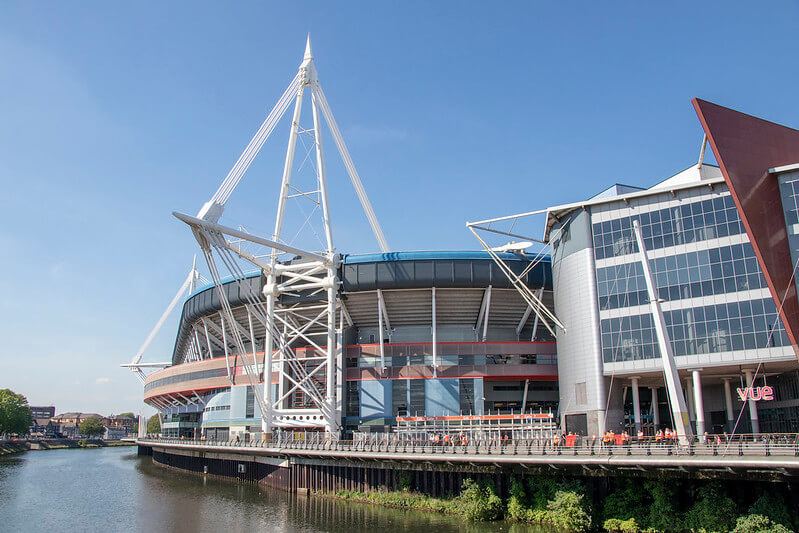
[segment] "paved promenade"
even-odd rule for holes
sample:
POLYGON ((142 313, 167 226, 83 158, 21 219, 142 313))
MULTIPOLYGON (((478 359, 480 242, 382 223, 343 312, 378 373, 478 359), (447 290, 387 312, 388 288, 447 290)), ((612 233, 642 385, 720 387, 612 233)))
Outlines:
POLYGON ((137 440, 140 445, 167 449, 217 452, 247 455, 292 458, 310 458, 353 461, 410 462, 448 464, 491 465, 495 466, 516 465, 531 467, 610 469, 632 469, 645 471, 654 469, 717 470, 777 473, 783 475, 799 475, 799 444, 796 439, 782 438, 776 440, 734 441, 717 444, 694 443, 685 445, 655 443, 648 441, 623 445, 604 446, 598 442, 584 442, 574 446, 553 446, 547 441, 520 441, 505 443, 494 441, 479 442, 465 446, 435 446, 415 442, 365 441, 328 441, 312 442, 301 440, 273 442, 223 442, 161 438, 146 438, 137 440))

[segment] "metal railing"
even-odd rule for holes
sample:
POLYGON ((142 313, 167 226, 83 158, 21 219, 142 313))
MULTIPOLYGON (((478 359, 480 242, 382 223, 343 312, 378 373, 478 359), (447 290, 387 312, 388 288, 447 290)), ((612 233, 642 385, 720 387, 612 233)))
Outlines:
POLYGON ((400 439, 396 433, 379 434, 356 440, 333 440, 318 432, 292 432, 273 440, 233 440, 222 441, 199 439, 185 439, 149 436, 139 440, 145 443, 160 443, 207 446, 223 448, 259 448, 280 451, 333 451, 359 453, 399 453, 413 455, 508 455, 531 456, 635 456, 644 458, 658 456, 749 457, 760 456, 799 457, 799 434, 739 435, 718 440, 713 436, 706 440, 700 437, 683 442, 657 440, 653 438, 629 439, 621 444, 606 442, 600 437, 578 437, 567 440, 563 438, 505 439, 500 438, 465 440, 454 438, 447 443, 434 444, 428 439, 400 439))

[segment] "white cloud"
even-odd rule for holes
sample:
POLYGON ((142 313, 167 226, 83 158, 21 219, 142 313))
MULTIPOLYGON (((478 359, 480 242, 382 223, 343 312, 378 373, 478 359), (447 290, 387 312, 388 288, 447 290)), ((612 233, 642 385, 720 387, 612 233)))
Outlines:
POLYGON ((111 379, 107 377, 98 377, 95 381, 96 384, 107 384, 111 382, 111 379))

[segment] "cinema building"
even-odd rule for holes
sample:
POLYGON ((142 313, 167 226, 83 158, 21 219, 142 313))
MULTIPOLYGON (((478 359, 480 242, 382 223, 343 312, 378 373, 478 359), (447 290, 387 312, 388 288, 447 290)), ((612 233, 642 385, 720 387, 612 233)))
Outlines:
POLYGON ((587 200, 548 209, 545 238, 552 244, 553 291, 556 314, 567 327, 557 335, 561 420, 566 429, 592 434, 604 428, 652 431, 672 424, 660 350, 642 266, 642 254, 632 227, 637 220, 695 433, 718 432, 799 432, 799 378, 796 345, 798 317, 795 268, 799 254, 798 193, 799 132, 700 100, 693 101, 720 168, 700 162, 647 189, 618 184, 587 200))

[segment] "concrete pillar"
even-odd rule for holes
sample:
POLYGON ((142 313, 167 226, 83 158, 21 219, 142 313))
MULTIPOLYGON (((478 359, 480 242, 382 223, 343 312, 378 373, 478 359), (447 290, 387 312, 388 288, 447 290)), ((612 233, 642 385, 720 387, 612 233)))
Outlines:
POLYGON ((696 431, 697 437, 701 438, 706 431, 703 398, 700 371, 700 369, 694 369, 692 372, 693 383, 694 401, 696 412, 696 431))
POLYGON ((686 380, 686 385, 685 390, 687 399, 687 403, 689 418, 692 426, 695 430, 696 411, 694 399, 693 383, 690 375, 686 380))
POLYGON ((726 425, 726 431, 731 433, 733 430, 735 422, 734 421, 734 412, 732 395, 731 390, 730 378, 724 378, 723 381, 724 387, 725 403, 726 425))
POLYGON ((659 410, 658 391, 658 387, 651 387, 651 401, 653 417, 653 421, 654 431, 658 431, 660 423, 659 410))
MULTIPOLYGON (((760 429, 756 402, 750 398, 748 401, 749 406, 749 410, 751 422, 751 431, 755 434, 760 433, 760 429)), ((751 369, 746 369, 743 371, 746 379, 747 388, 751 389, 753 386, 753 373, 751 369)))
POLYGON ((638 388, 639 378, 637 377, 632 377, 631 380, 632 396, 634 417, 635 429, 636 434, 641 430, 641 412, 640 408, 639 387, 638 388))

